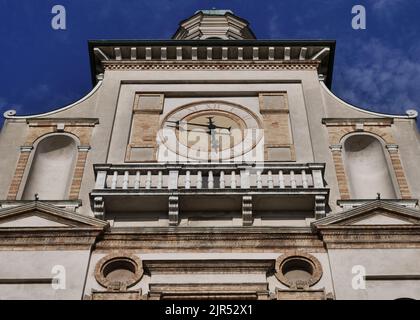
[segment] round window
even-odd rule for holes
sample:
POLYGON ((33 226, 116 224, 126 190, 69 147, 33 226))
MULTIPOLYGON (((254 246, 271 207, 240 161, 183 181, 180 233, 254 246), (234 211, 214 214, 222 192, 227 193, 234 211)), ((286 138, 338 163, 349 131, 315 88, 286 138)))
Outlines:
POLYGON ((291 258, 284 262, 281 270, 284 276, 291 282, 297 282, 299 281, 304 282, 308 282, 311 278, 314 272, 314 268, 310 262, 305 260, 300 257, 296 258, 291 258))
POLYGON ((141 278, 143 274, 142 262, 139 258, 133 255, 126 257, 114 254, 113 255, 109 255, 101 259, 96 266, 95 275, 98 282, 105 287, 112 290, 123 290, 136 284, 141 278))
POLYGON ((305 253, 297 253, 287 254, 278 258, 276 264, 276 271, 275 275, 280 282, 293 289, 306 289, 318 282, 322 275, 322 270, 320 262, 313 256, 305 253))
POLYGON ((135 279, 136 271, 136 265, 132 260, 128 259, 121 259, 116 258, 106 263, 103 269, 103 274, 106 279, 111 282, 117 282, 115 281, 124 282, 131 282, 134 277, 135 279))

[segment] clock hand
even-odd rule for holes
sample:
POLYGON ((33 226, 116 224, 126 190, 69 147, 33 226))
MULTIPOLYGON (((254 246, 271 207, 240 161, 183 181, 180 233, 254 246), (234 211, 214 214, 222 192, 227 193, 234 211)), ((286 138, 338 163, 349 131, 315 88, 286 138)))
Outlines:
POLYGON ((216 129, 225 129, 229 131, 230 131, 231 127, 223 127, 215 125, 212 119, 214 118, 212 117, 207 117, 208 121, 208 128, 209 130, 216 129))
POLYGON ((208 128, 208 125, 204 124, 192 123, 181 121, 183 122, 179 121, 168 121, 166 122, 174 123, 179 126, 180 124, 191 125, 204 127, 208 128))
POLYGON ((175 125, 179 126, 182 124, 184 124, 194 126, 206 127, 207 128, 210 130, 215 129, 225 129, 229 131, 231 130, 231 127, 225 127, 217 126, 212 123, 212 125, 210 128, 208 123, 206 126, 206 124, 192 123, 188 122, 174 121, 169 121, 169 120, 165 122, 167 122, 177 124, 175 125))

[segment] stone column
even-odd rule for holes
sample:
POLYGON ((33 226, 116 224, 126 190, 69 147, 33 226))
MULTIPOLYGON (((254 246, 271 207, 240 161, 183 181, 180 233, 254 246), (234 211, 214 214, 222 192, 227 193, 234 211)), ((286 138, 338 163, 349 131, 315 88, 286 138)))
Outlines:
POLYGON ((401 162, 398 145, 394 144, 387 144, 386 147, 389 153, 391 161, 395 174, 400 191, 402 199, 410 199, 412 198, 406 178, 404 170, 401 162))
POLYGON ((21 152, 19 158, 11 184, 9 188, 9 191, 7 196, 7 200, 16 200, 16 199, 22 180, 26 167, 30 154, 33 148, 33 146, 22 146, 20 149, 21 152))
POLYGON ((332 154, 334 164, 335 168, 336 174, 339 190, 341 197, 342 200, 346 200, 350 199, 350 194, 349 192, 347 178, 345 172, 342 156, 342 145, 331 145, 330 147, 332 154))
POLYGON ((79 146, 78 149, 78 153, 77 160, 70 190, 69 197, 70 200, 76 200, 79 198, 79 194, 81 186, 84 170, 88 153, 89 149, 90 151, 90 146, 79 146))

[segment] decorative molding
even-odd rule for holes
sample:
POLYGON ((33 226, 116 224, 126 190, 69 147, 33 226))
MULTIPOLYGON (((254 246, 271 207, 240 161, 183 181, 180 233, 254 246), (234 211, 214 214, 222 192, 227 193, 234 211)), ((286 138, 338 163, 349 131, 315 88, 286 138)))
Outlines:
POLYGON ((23 205, 6 208, 0 211, 0 220, 6 222, 29 216, 36 216, 48 220, 62 224, 64 226, 56 227, 41 226, 27 227, 0 227, 0 250, 89 250, 95 242, 100 234, 109 227, 109 223, 97 219, 59 208, 50 203, 45 203, 42 201, 25 202, 23 205))
POLYGON ((20 149, 21 152, 30 152, 35 148, 32 146, 21 146, 20 149))
POLYGON ((252 205, 252 196, 242 196, 242 216, 243 226, 252 226, 253 222, 252 205))
POLYGON ((385 146, 387 150, 391 153, 398 153, 399 147, 397 144, 388 144, 385 146))
POLYGON ((168 198, 169 204, 169 225, 172 226, 177 226, 179 221, 179 202, 178 204, 179 197, 177 196, 169 196, 169 200, 168 198))
POLYGON ((346 102, 334 94, 327 86, 323 81, 320 81, 321 88, 325 90, 326 93, 336 101, 341 104, 342 104, 347 107, 360 112, 378 117, 384 117, 393 119, 397 118, 406 119, 413 119, 417 117, 417 112, 415 113, 411 112, 406 112, 407 115, 394 115, 382 113, 379 113, 370 111, 357 107, 346 102))
POLYGON ((276 289, 275 296, 277 300, 334 300, 334 295, 331 293, 326 293, 325 288, 324 288, 317 290, 281 290, 277 288, 276 289))
POLYGON ((315 218, 318 219, 322 218, 325 216, 326 212, 326 197, 323 195, 315 195, 315 218))
POLYGON ((81 103, 89 98, 99 89, 102 84, 102 79, 97 79, 99 80, 95 87, 86 95, 77 101, 71 104, 61 108, 54 110, 50 112, 34 115, 22 116, 16 116, 16 112, 15 110, 11 110, 7 111, 3 114, 6 119, 29 119, 33 118, 49 116, 53 114, 61 112, 71 108, 81 103))
POLYGON ((264 282, 259 282, 255 283, 158 283, 149 285, 150 290, 148 294, 148 300, 175 299, 233 299, 240 300, 244 299, 259 300, 267 300, 269 297, 269 292, 268 283, 264 282))
POLYGON ((341 152, 343 147, 341 144, 333 144, 335 145, 330 145, 330 147, 328 148, 330 148, 332 152, 341 152))
MULTIPOLYGON (((54 206, 54 207, 64 209, 67 211, 76 212, 78 208, 82 205, 82 201, 80 200, 42 200, 41 203, 54 206)), ((0 200, 0 209, 6 209, 20 206, 30 204, 34 202, 34 200, 0 200)))
POLYGON ((274 70, 272 71, 281 70, 312 70, 316 71, 320 63, 316 61, 298 61, 298 62, 290 60, 291 61, 281 61, 278 63, 257 61, 241 63, 237 62, 228 62, 224 63, 220 61, 214 63, 198 61, 200 63, 184 62, 174 62, 164 63, 164 61, 160 62, 146 63, 133 62, 129 61, 111 62, 104 61, 103 64, 105 70, 123 71, 140 70, 201 70, 205 71, 242 70, 248 70, 267 71, 274 70))
POLYGON ((347 249, 352 248, 356 249, 360 248, 381 249, 401 249, 420 248, 420 225, 414 225, 368 226, 353 226, 321 226, 317 227, 320 231, 324 242, 327 249, 347 249))
POLYGON ((62 131, 65 126, 75 126, 79 127, 86 126, 90 127, 99 124, 99 118, 31 118, 26 120, 27 124, 31 127, 50 126, 55 126, 58 130, 58 126, 63 126, 62 131))
POLYGON ((383 274, 385 275, 365 275, 364 279, 367 281, 413 281, 420 280, 420 274, 413 275, 403 274, 397 274, 393 275, 387 274, 383 274))
MULTIPOLYGON (((338 205, 346 211, 372 202, 372 199, 351 199, 349 200, 337 200, 337 205, 338 205)), ((382 201, 384 201, 401 206, 412 209, 415 209, 418 204, 418 199, 382 199, 382 201)))
POLYGON ((265 250, 277 250, 294 248, 298 249, 303 248, 312 252, 325 252, 324 244, 317 234, 313 232, 310 228, 286 228, 254 227, 250 228, 236 227, 222 227, 217 229, 217 233, 214 232, 214 228, 196 227, 184 227, 180 228, 166 227, 144 227, 140 228, 132 228, 114 229, 110 232, 105 233, 103 237, 96 244, 96 250, 114 250, 142 248, 142 252, 151 252, 155 253, 162 252, 201 252, 204 250, 216 250, 220 252, 261 252, 265 250), (258 247, 254 246, 258 241, 258 247))
POLYGON ((383 118, 323 118, 321 122, 327 126, 347 126, 351 125, 351 126, 359 124, 363 124, 365 126, 389 126, 393 124, 395 119, 391 118, 385 118, 381 117, 383 118))
POLYGON ((95 218, 99 219, 104 220, 105 210, 105 206, 103 197, 99 196, 95 196, 93 200, 93 211, 95 218))
POLYGON ((383 200, 376 200, 353 209, 340 213, 330 215, 324 218, 311 223, 312 228, 320 234, 327 248, 420 248, 420 211, 411 209, 383 200), (366 225, 352 224, 375 213, 376 210, 380 214, 391 214, 397 219, 399 215, 402 220, 411 222, 411 224, 389 225, 366 225))
POLYGON ((78 146, 78 151, 81 152, 87 152, 92 148, 89 146, 78 146))
POLYGON ((144 269, 153 275, 162 274, 187 274, 191 273, 218 274, 257 273, 270 274, 275 268, 275 259, 217 259, 191 260, 183 259, 181 260, 177 259, 175 260, 143 260, 144 269))
POLYGON ((342 224, 350 219, 361 216, 369 214, 376 210, 383 210, 394 213, 396 215, 400 215, 401 217, 405 217, 405 219, 414 219, 420 226, 420 211, 397 204, 392 200, 388 201, 383 199, 381 200, 364 200, 369 201, 355 208, 339 213, 331 214, 324 218, 320 220, 313 222, 311 226, 320 227, 322 226, 342 224))
POLYGON ((102 291, 92 290, 91 295, 91 296, 87 295, 82 299, 84 300, 144 300, 147 298, 146 297, 142 295, 142 293, 141 288, 140 290, 114 291, 102 291))

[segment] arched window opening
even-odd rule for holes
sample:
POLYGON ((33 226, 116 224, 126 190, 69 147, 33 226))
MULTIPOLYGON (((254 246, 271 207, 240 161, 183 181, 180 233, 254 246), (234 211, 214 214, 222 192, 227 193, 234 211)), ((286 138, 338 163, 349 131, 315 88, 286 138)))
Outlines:
POLYGON ((74 167, 77 154, 77 149, 75 140, 66 135, 53 135, 45 138, 39 142, 36 148, 34 156, 32 160, 30 171, 27 178, 23 194, 21 199, 30 200, 34 198, 37 193, 40 200, 62 200, 67 199, 73 175, 74 167))
POLYGON ((379 140, 371 135, 362 134, 351 136, 345 140, 344 147, 344 158, 346 170, 351 196, 354 199, 372 199, 376 198, 379 192, 382 199, 391 199, 396 198, 396 194, 383 146, 379 140))

